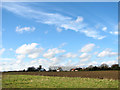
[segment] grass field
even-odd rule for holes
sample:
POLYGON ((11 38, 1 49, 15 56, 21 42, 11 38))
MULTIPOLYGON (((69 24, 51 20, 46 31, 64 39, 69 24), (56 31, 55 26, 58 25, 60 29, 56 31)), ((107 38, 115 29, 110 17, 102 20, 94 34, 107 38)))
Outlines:
POLYGON ((2 86, 4 88, 118 88, 118 80, 106 79, 98 79, 88 78, 72 77, 55 77, 45 76, 25 75, 3 75, 2 86))

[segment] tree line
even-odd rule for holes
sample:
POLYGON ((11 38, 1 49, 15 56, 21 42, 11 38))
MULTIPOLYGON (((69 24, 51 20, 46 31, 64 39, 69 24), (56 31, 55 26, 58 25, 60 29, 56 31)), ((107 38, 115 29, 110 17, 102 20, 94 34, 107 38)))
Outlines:
MULTIPOLYGON (((106 64, 102 64, 99 66, 95 66, 91 65, 85 68, 77 67, 79 68, 74 68, 74 72, 75 70, 82 71, 93 71, 106 70, 119 70, 120 69, 119 64, 114 64, 110 66, 112 67, 110 67, 106 64)), ((44 68, 43 69, 41 64, 38 68, 32 67, 27 67, 29 68, 25 71, 29 71, 27 72, 32 71, 46 71, 44 68)), ((50 70, 50 69, 47 71, 58 71, 56 70, 50 70)), ((70 72, 72 70, 71 68, 70 72)), ((63 71, 63 70, 62 69, 62 71, 63 71)))
MULTIPOLYGON (((119 64, 114 64, 109 67, 107 64, 102 64, 99 66, 95 66, 91 65, 85 68, 77 67, 79 68, 73 68, 69 71, 99 71, 112 70, 120 70, 120 68, 119 64)), ((16 72, 34 72, 42 71, 46 71, 43 67, 42 69, 42 65, 38 65, 40 66, 36 68, 34 66, 30 67, 27 68, 27 70, 23 69, 25 70, 20 70, 16 72)), ((58 69, 54 70, 49 69, 48 71, 51 71, 56 72, 57 70, 58 69)), ((60 70, 63 71, 65 71, 61 69, 63 68, 60 67, 57 69, 61 68, 60 70)), ((16 71, 8 71, 10 72, 14 72, 16 71)))
POLYGON ((114 64, 110 66, 112 67, 110 67, 106 64, 102 64, 99 66, 95 66, 91 65, 85 68, 76 68, 76 70, 81 71, 93 71, 106 70, 119 70, 120 68, 119 64, 114 64))

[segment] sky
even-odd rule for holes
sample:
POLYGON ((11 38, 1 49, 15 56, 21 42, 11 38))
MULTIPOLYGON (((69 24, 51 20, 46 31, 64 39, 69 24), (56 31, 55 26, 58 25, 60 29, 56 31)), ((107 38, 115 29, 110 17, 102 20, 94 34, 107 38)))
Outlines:
POLYGON ((50 66, 71 66, 86 67, 90 65, 98 66, 104 63, 108 64, 109 66, 113 64, 118 63, 118 10, 118 3, 116 2, 59 2, 22 2, 3 2, 2 5, 2 48, 0 48, 0 71, 18 70, 22 70, 32 66, 37 67, 41 64, 46 70, 50 66))

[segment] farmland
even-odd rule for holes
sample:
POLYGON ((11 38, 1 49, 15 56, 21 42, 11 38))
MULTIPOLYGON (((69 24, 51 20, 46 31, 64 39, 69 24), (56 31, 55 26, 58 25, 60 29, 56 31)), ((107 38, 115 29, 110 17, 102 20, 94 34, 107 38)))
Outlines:
POLYGON ((117 80, 118 78, 118 73, 119 75, 118 71, 82 71, 78 72, 11 72, 3 73, 3 75, 33 75, 48 76, 52 76, 67 77, 78 77, 87 78, 91 78, 106 79, 112 79, 117 80))
POLYGON ((2 82, 3 88, 118 88, 118 71, 82 71, 80 72, 15 72, 3 73, 2 82))

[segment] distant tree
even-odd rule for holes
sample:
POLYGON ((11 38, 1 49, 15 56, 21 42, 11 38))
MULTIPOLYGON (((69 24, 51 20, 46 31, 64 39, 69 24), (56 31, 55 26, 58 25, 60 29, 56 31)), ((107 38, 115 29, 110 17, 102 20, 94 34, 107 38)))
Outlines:
POLYGON ((87 67, 89 71, 92 71, 93 69, 93 65, 91 65, 87 67))
POLYGON ((49 66, 49 70, 47 71, 52 71, 52 70, 49 66))
POLYGON ((98 68, 99 67, 95 66, 91 69, 94 71, 98 70, 98 68))
POLYGON ((91 66, 88 66, 88 68, 93 68, 93 65, 89 65, 91 66))
POLYGON ((42 65, 39 65, 38 69, 41 69, 42 67, 42 65))
POLYGON ((52 72, 56 72, 58 70, 51 70, 52 72))
POLYGON ((35 67, 28 67, 27 71, 36 71, 35 67))
POLYGON ((37 67, 37 71, 40 71, 42 69, 42 65, 39 65, 38 69, 37 67))
POLYGON ((83 69, 79 67, 79 68, 74 69, 80 71, 83 69))
POLYGON ((119 70, 120 69, 119 64, 113 64, 111 67, 112 70, 119 70))
POLYGON ((22 71, 25 72, 25 69, 22 71))
POLYGON ((106 64, 101 64, 100 69, 103 70, 108 70, 109 66, 106 64))

